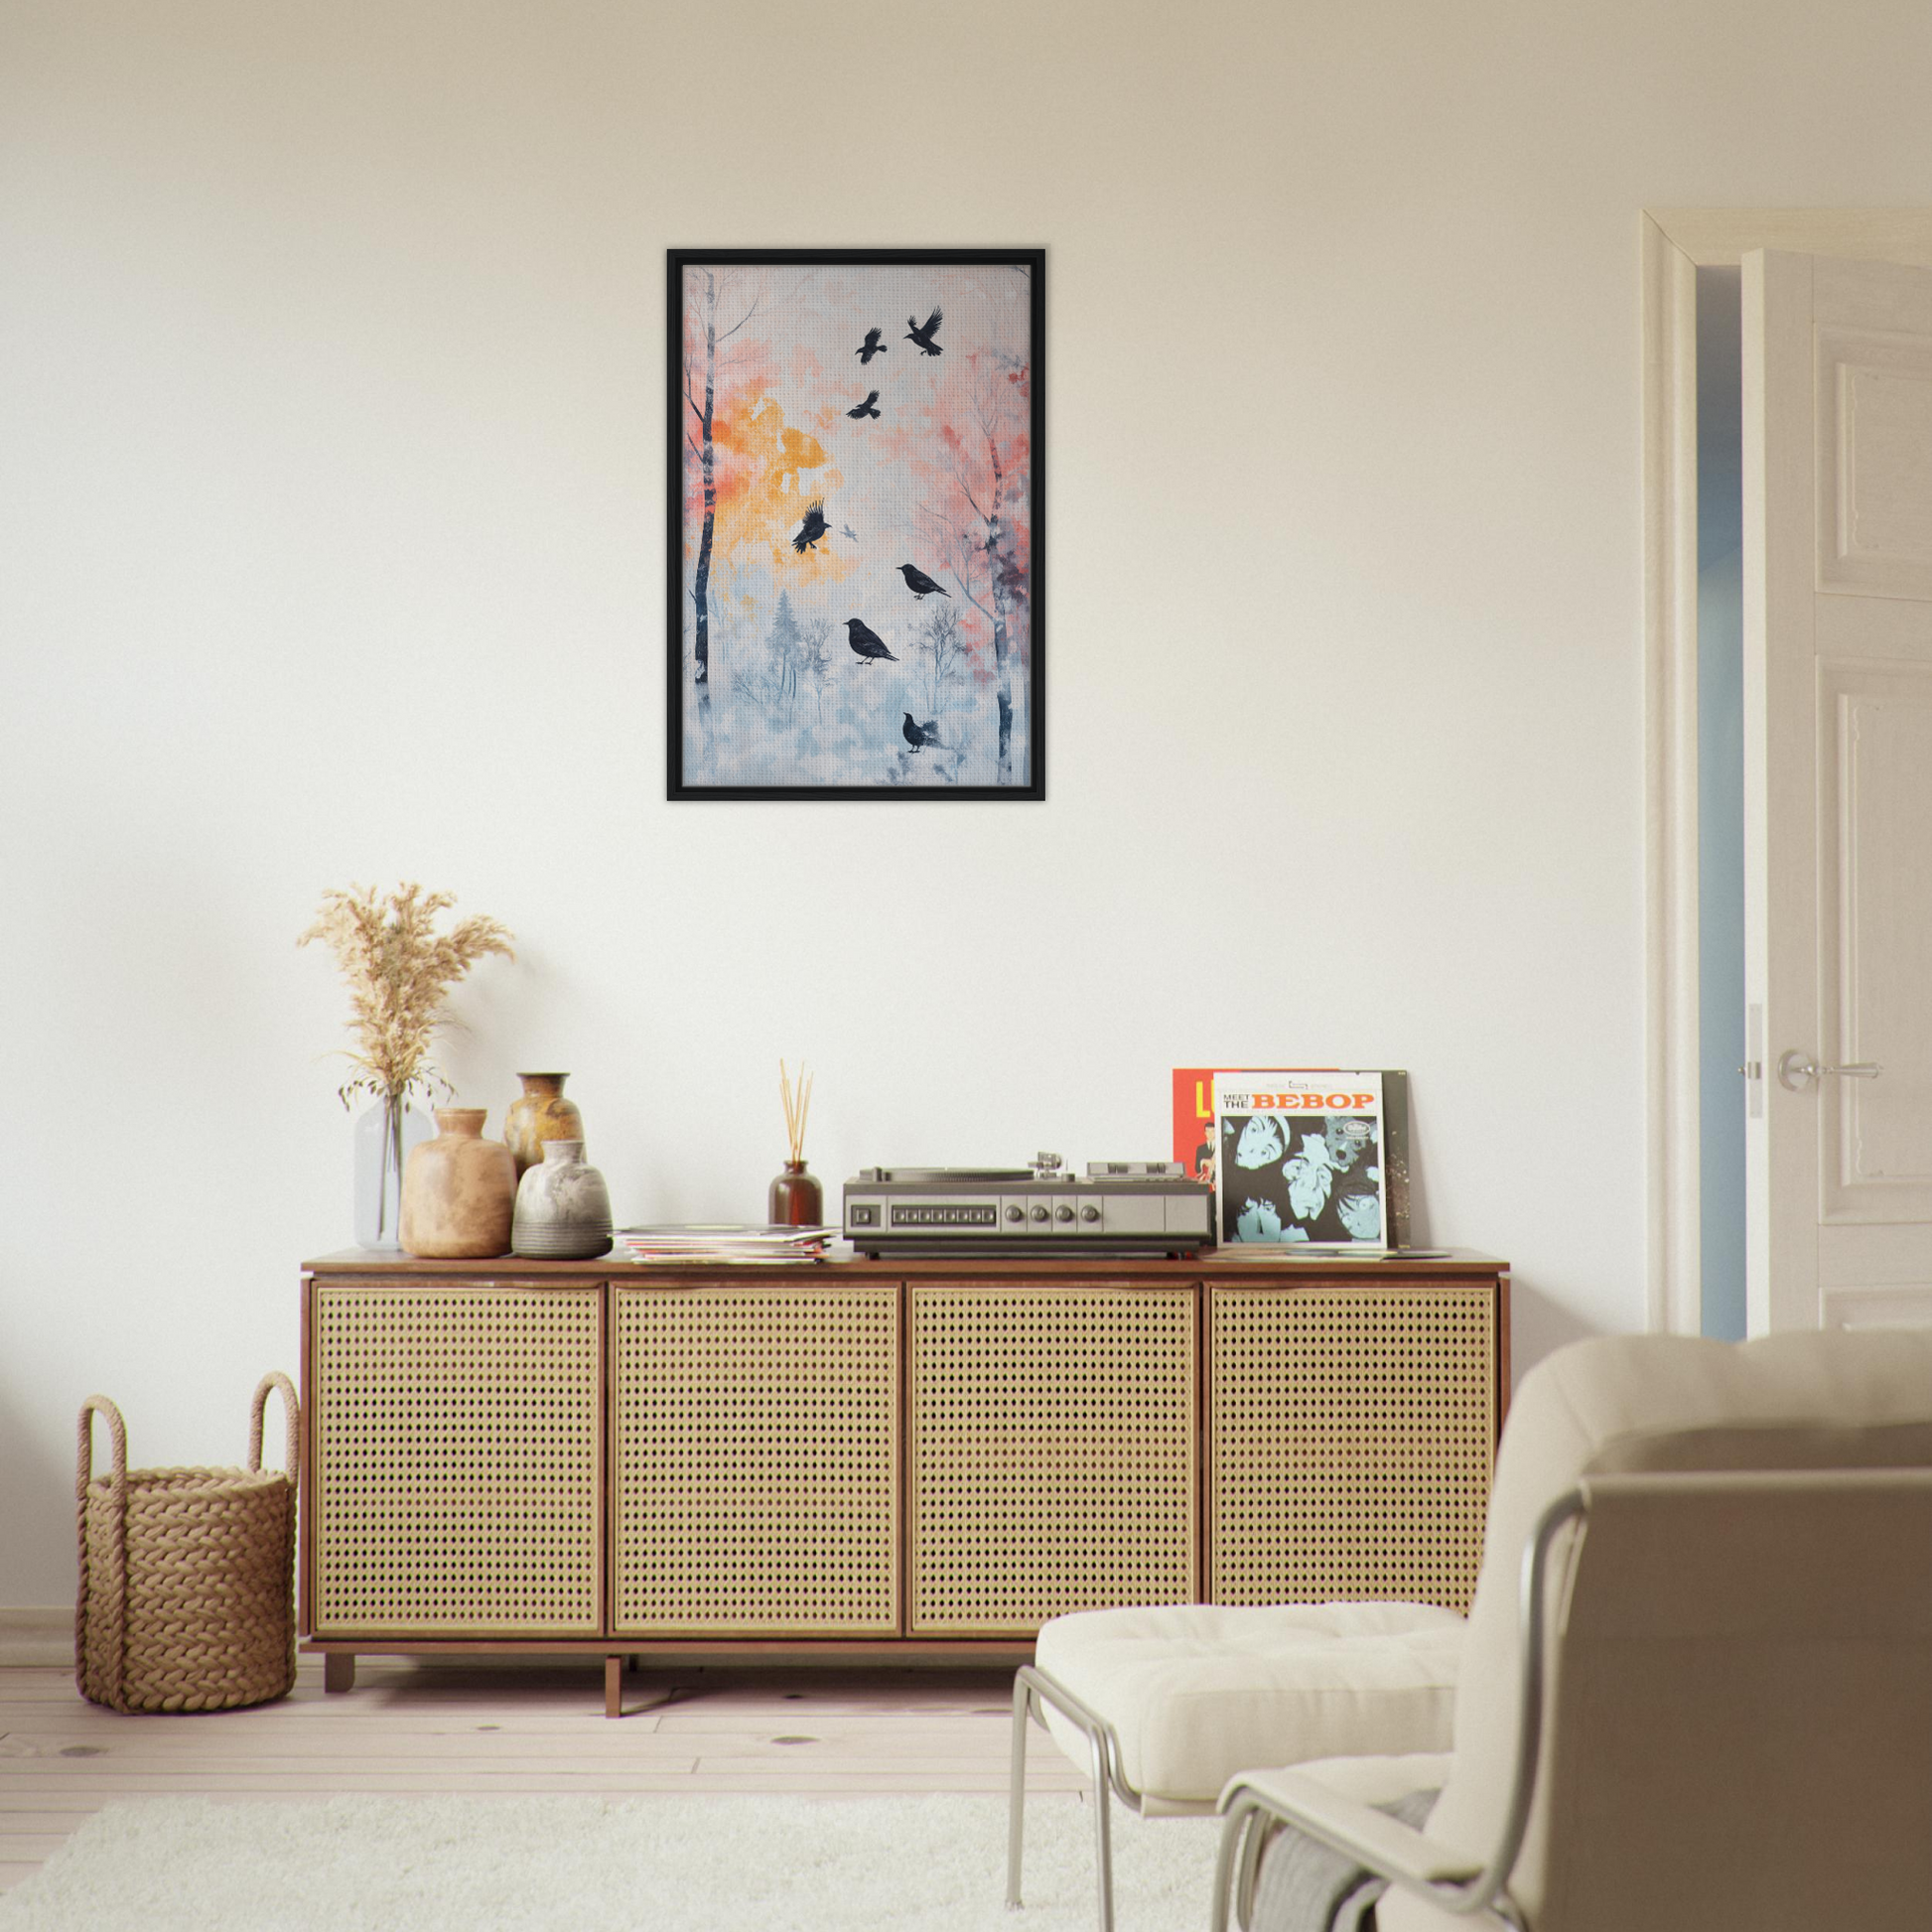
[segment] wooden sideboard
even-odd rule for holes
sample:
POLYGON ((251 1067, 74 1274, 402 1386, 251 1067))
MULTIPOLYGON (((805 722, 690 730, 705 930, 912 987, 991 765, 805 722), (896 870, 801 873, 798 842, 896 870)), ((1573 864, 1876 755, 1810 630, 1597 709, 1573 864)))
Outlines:
POLYGON ((350 1688, 356 1653, 584 1652, 603 1655, 612 1711, 623 1657, 736 1654, 1024 1659, 1038 1623, 1063 1611, 1114 1604, 1408 1598, 1465 1608, 1477 1575, 1493 1454, 1509 1388, 1507 1267, 1477 1254, 1402 1262, 1244 1260, 842 1261, 767 1268, 520 1261, 429 1262, 351 1251, 305 1265, 300 1613, 306 1649, 325 1653, 329 1688, 350 1688))

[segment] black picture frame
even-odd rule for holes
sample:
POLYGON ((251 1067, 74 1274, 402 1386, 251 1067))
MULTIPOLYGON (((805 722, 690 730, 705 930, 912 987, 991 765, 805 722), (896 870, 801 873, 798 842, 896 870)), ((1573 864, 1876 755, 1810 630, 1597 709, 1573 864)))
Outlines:
POLYGON ((667 249, 666 364, 667 487, 666 597, 667 795, 668 799, 1045 799, 1044 561, 1045 249, 1018 247, 903 249, 667 249), (773 326, 723 356, 788 355, 788 394, 825 382, 810 419, 877 487, 849 500, 894 507, 861 535, 837 505, 847 473, 810 432, 790 427, 831 478, 809 501, 803 470, 747 456, 744 439, 766 428, 756 374, 726 405, 722 343, 755 320, 768 297, 773 326), (849 314, 879 308, 878 325, 853 350, 866 368, 889 351, 903 358, 881 369, 900 390, 893 406, 877 392, 835 415, 845 363, 830 368, 798 333, 801 315, 824 344, 849 314), (769 572, 768 615, 739 583, 731 619, 720 621, 715 580, 727 523, 760 516, 751 567, 769 572), (964 291, 962 330, 942 344, 946 325, 916 320, 945 302, 921 295, 902 334, 895 321, 916 288, 964 291), (773 518, 787 501, 800 507, 788 541, 772 541, 773 518), (710 322, 710 385, 696 355, 697 315, 710 322), (698 516, 706 449, 713 461, 712 516, 698 516), (738 410, 736 445, 718 442, 721 406, 738 410), (736 463, 735 488, 757 501, 735 511, 725 484, 736 463), (900 403, 890 438, 865 433, 900 403), (998 280, 1002 269, 1027 276, 1025 289, 998 280), (925 543, 917 564, 886 564, 925 543), (801 687, 817 707, 800 726, 801 687), (905 707, 896 742, 886 713, 905 707))

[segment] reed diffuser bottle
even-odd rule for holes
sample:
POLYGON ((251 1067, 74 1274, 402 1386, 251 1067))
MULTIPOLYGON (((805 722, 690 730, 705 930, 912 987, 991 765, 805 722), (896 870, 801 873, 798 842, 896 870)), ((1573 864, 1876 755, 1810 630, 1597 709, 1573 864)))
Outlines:
POLYGON ((802 1152, 811 1091, 811 1080, 802 1063, 795 1087, 782 1058, 780 1062, 780 1087, 790 1153, 782 1172, 770 1183, 767 1198, 768 1222, 775 1226, 818 1226, 823 1224, 823 1195, 820 1180, 808 1172, 802 1152))

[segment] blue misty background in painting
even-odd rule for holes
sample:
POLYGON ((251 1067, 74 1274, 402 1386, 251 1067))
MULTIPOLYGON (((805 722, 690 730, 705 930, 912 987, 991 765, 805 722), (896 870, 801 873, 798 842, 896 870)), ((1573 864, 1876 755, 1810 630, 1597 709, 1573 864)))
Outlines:
POLYGON ((683 265, 684 366, 682 684, 685 781, 698 786, 1029 786, 1032 558, 1030 271, 1025 267, 683 265))

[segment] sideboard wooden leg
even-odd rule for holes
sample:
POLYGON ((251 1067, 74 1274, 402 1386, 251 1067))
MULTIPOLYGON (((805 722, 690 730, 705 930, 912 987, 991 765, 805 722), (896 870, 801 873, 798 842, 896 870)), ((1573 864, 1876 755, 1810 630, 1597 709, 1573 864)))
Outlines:
POLYGON ((346 1693, 352 1690, 355 1676, 356 1657, 354 1652, 329 1651, 324 1656, 324 1687, 326 1693, 346 1693))
POLYGON ((623 1658, 620 1655, 608 1655, 605 1661, 605 1699, 607 1719, 616 1719, 621 1716, 621 1689, 623 1658))

